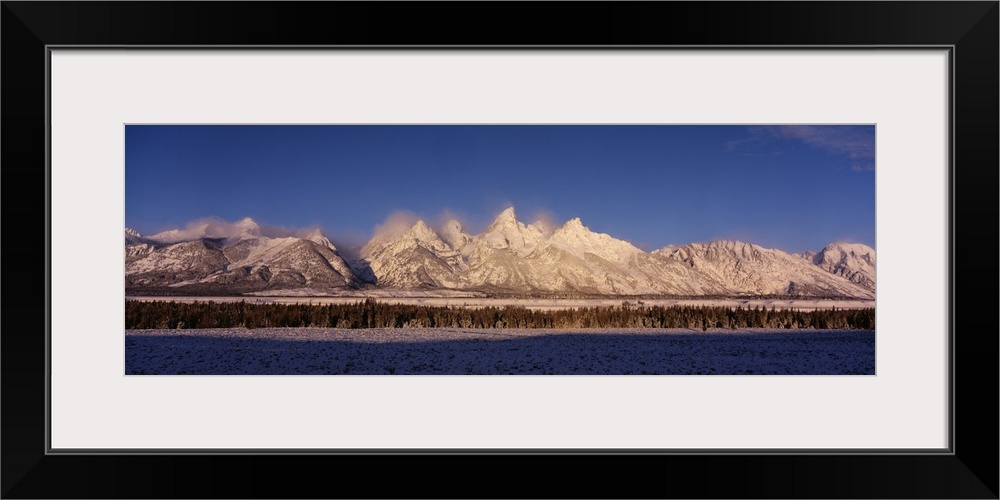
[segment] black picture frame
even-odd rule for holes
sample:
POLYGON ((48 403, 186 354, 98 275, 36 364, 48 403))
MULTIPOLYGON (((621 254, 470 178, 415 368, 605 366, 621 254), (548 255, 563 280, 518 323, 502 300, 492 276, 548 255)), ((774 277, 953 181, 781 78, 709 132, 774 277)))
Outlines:
POLYGON ((998 498, 998 337, 993 307, 997 304, 998 150, 998 39, 999 2, 682 2, 550 3, 100 2, 3 2, 2 11, 2 151, 5 241, 2 252, 10 294, 4 294, 0 358, 2 373, 2 494, 3 498, 380 497, 458 497, 920 498, 998 498), (513 453, 486 457, 475 454, 254 455, 244 454, 48 454, 46 437, 47 305, 48 214, 47 183, 47 46, 323 46, 592 47, 821 47, 951 47, 952 115, 951 296, 953 373, 951 454, 738 454, 598 455, 513 453), (373 483, 359 479, 371 469, 385 474, 385 480, 373 483), (328 477, 305 471, 329 470, 328 477))

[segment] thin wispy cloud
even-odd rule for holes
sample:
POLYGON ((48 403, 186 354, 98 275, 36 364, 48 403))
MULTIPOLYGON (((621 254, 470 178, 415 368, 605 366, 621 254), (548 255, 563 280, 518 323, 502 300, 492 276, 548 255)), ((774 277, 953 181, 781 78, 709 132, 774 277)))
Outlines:
POLYGON ((800 142, 816 149, 847 157, 850 161, 852 171, 875 171, 875 141, 874 126, 836 126, 787 125, 789 126, 770 126, 750 127, 748 137, 727 142, 724 146, 727 151, 738 151, 750 154, 761 154, 760 151, 744 151, 748 149, 758 150, 763 146, 769 146, 771 154, 780 154, 780 150, 773 150, 779 141, 788 140, 800 142))
POLYGON ((270 238, 298 237, 303 238, 318 230, 323 231, 316 225, 299 228, 294 228, 277 225, 261 225, 249 217, 233 222, 228 221, 218 216, 209 216, 187 222, 182 228, 165 230, 148 236, 152 240, 170 243, 206 238, 220 238, 227 239, 245 236, 262 236, 270 238))
POLYGON ((811 146, 822 150, 845 155, 852 160, 852 170, 859 171, 872 171, 875 167, 875 144, 874 127, 816 126, 786 126, 782 127, 770 127, 778 134, 785 138, 799 140, 811 146))

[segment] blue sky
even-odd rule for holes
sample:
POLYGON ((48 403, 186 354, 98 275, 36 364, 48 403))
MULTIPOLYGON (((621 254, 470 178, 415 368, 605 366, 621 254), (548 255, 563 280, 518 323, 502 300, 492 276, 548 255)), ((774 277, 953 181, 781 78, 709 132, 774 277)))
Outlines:
POLYGON ((670 244, 735 239, 792 252, 820 249, 828 243, 841 240, 875 245, 875 126, 707 126, 641 125, 495 126, 491 125, 405 126, 127 125, 125 135, 125 224, 145 234, 186 226, 191 221, 213 216, 230 222, 250 216, 260 224, 288 228, 320 227, 334 242, 346 246, 363 243, 377 225, 401 210, 414 214, 434 226, 454 216, 472 233, 482 230, 502 209, 513 205, 522 223, 545 217, 560 223, 577 216, 592 230, 625 239, 648 251, 670 244))

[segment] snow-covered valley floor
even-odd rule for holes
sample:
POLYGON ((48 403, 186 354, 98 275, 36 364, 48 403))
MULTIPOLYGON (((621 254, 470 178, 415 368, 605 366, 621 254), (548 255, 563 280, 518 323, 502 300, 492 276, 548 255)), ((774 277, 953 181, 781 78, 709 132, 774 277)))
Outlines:
POLYGON ((870 330, 762 330, 621 329, 611 330, 586 329, 564 330, 520 329, 343 329, 321 328, 265 328, 259 329, 125 330, 125 374, 275 375, 286 374, 337 375, 408 374, 472 375, 499 374, 530 375, 718 374, 723 375, 767 374, 875 375, 875 332, 870 330))
MULTIPOLYGON (((232 302, 294 304, 351 304, 373 298, 387 304, 464 307, 501 307, 508 306, 523 307, 533 310, 553 310, 586 307, 620 306, 624 300, 635 306, 639 305, 639 300, 608 297, 595 299, 525 299, 460 296, 400 295, 388 296, 372 294, 367 296, 362 295, 342 296, 232 296, 127 296, 126 300, 151 301, 171 301, 187 303, 212 301, 217 302, 232 302)), ((644 306, 705 306, 754 308, 755 307, 783 309, 810 310, 875 308, 875 300, 806 298, 798 299, 649 299, 641 301, 644 306)))

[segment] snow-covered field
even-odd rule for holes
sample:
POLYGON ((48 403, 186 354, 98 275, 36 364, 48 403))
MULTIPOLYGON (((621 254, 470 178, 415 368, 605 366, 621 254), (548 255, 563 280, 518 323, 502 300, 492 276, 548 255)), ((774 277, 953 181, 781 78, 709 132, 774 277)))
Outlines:
MULTIPOLYGON (((370 297, 389 304, 466 307, 489 307, 520 306, 534 310, 551 310, 603 306, 620 306, 624 299, 620 298, 584 299, 517 299, 464 296, 413 295, 403 296, 371 295, 307 297, 275 296, 211 297, 129 296, 127 300, 193 302, 237 302, 244 300, 249 303, 320 304, 340 304, 360 302, 370 297)), ((735 308, 739 306, 744 308, 763 307, 767 308, 808 310, 823 309, 858 309, 875 307, 875 300, 787 299, 734 299, 657 299, 641 300, 645 306, 718 306, 735 308)), ((627 299, 632 306, 638 306, 638 300, 627 299)))
POLYGON ((125 374, 277 375, 281 374, 346 375, 385 374, 430 374, 453 375, 475 374, 558 375, 691 374, 829 374, 875 374, 875 332, 870 330, 750 330, 630 329, 607 330, 473 329, 377 329, 271 328, 263 329, 125 330, 125 374))

